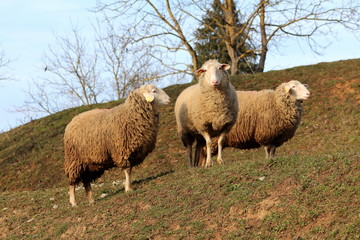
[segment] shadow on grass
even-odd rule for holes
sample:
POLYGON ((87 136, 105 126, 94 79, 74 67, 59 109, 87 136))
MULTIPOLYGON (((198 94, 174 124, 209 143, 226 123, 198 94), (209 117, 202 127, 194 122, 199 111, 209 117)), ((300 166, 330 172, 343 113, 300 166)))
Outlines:
MULTIPOLYGON (((131 184, 132 186, 136 185, 140 185, 140 184, 149 182, 153 180, 161 177, 166 175, 174 173, 174 170, 167 170, 169 171, 162 172, 157 175, 153 176, 138 180, 132 182, 131 184)), ((102 201, 110 198, 120 193, 125 192, 125 190, 123 186, 115 191, 108 194, 107 196, 100 199, 97 201, 102 201)))

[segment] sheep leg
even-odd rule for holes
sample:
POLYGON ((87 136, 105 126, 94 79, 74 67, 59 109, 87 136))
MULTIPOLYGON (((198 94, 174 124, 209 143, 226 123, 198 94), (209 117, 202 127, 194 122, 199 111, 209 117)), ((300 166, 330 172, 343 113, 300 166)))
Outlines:
POLYGON ((192 159, 192 145, 188 144, 187 146, 187 150, 188 162, 189 168, 191 168, 195 166, 195 162, 193 166, 192 159))
POLYGON ((222 152, 223 146, 223 142, 225 135, 225 133, 222 133, 219 138, 218 141, 218 150, 217 161, 219 164, 223 164, 224 163, 222 159, 222 152))
POLYGON ((207 154, 205 167, 211 167, 213 165, 211 155, 211 145, 212 143, 210 135, 207 132, 203 134, 204 139, 205 137, 207 152, 206 150, 207 154))
POLYGON ((75 186, 76 188, 75 184, 70 184, 69 188, 70 202, 72 206, 72 207, 76 207, 77 206, 75 198, 75 186))
POLYGON ((264 147, 266 158, 267 160, 270 156, 270 146, 268 145, 264 147))
POLYGON ((198 161, 197 166, 205 166, 206 162, 205 149, 206 149, 205 145, 201 145, 197 151, 198 151, 197 154, 198 155, 197 158, 197 160, 198 158, 197 163, 198 161))
POLYGON ((88 181, 84 181, 83 183, 86 193, 86 195, 90 205, 94 204, 95 200, 94 202, 93 194, 91 186, 91 183, 88 181))
POLYGON ((268 145, 264 147, 266 148, 265 149, 266 159, 273 158, 274 158, 276 147, 277 146, 272 145, 268 145))
POLYGON ((124 185, 125 187, 125 192, 132 191, 131 184, 131 175, 132 167, 131 167, 129 168, 128 168, 124 170, 126 180, 125 178, 125 182, 124 185))
POLYGON ((205 166, 204 147, 206 144, 204 140, 198 138, 197 141, 195 149, 195 153, 194 166, 196 167, 201 166, 205 166))
POLYGON ((275 156, 276 146, 271 146, 270 151, 270 158, 274 158, 275 156))

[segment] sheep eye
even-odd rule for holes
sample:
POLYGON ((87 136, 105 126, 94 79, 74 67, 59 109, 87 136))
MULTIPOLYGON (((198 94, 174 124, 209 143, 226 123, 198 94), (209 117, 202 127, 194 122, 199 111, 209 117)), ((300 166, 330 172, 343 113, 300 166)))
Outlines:
POLYGON ((295 88, 297 86, 294 85, 290 88, 295 88))
POLYGON ((152 93, 157 93, 157 91, 158 90, 154 89, 153 88, 152 93))

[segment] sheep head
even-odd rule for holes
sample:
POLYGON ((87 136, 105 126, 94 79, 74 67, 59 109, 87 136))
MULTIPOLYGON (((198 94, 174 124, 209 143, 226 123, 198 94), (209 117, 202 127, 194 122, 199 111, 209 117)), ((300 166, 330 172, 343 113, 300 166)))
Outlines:
POLYGON ((303 84, 298 81, 294 80, 290 80, 292 81, 287 82, 284 87, 285 91, 289 93, 289 94, 293 96, 298 100, 305 100, 309 98, 310 96, 310 92, 307 88, 307 84, 303 84))
POLYGON ((224 76, 228 76, 226 70, 230 69, 230 65, 226 64, 222 64, 217 61, 218 60, 212 59, 207 61, 202 65, 202 67, 195 72, 198 77, 199 75, 199 82, 203 82, 200 84, 206 84, 213 87, 218 87, 221 83, 224 77, 224 76))
POLYGON ((162 89, 158 88, 154 85, 143 85, 143 86, 139 88, 139 92, 145 97, 146 101, 151 103, 155 103, 159 105, 165 105, 169 103, 170 102, 170 98, 162 89))

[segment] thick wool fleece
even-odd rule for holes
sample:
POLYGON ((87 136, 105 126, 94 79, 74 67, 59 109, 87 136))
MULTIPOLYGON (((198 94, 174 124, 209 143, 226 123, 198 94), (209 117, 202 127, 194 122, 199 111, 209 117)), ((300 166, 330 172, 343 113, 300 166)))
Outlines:
MULTIPOLYGON (((298 101, 295 97, 286 92, 284 87, 285 83, 283 83, 274 90, 250 91, 237 91, 237 97, 241 107, 238 113, 237 120, 230 132, 226 135, 223 143, 224 147, 232 147, 240 149, 250 149, 268 145, 274 145, 278 147, 293 137, 301 120, 302 114, 302 101, 298 101)), ((204 149, 201 149, 200 165, 204 165, 205 157, 204 149)), ((212 154, 216 155, 217 149, 217 144, 212 144, 212 154)))
POLYGON ((179 134, 182 138, 184 145, 186 145, 184 136, 193 135, 191 136, 200 137, 201 132, 208 132, 213 138, 223 132, 229 132, 234 123, 235 123, 238 110, 238 103, 236 100, 236 92, 233 86, 229 82, 226 74, 226 79, 223 79, 218 87, 216 88, 204 84, 201 76, 198 84, 189 87, 182 92, 178 99, 175 111, 177 115, 178 129, 179 134))
POLYGON ((238 114, 238 120, 230 132, 225 136, 224 146, 228 146, 243 149, 257 148, 262 145, 265 146, 271 144, 277 147, 281 145, 293 137, 301 119, 302 113, 301 102, 284 90, 283 83, 274 90, 255 91, 251 92, 241 91, 237 92, 238 100, 242 107, 238 114))
POLYGON ((93 181, 102 175, 104 171, 113 167, 117 166, 121 168, 126 168, 140 164, 153 149, 155 145, 159 122, 158 113, 139 91, 133 91, 127 98, 124 104, 118 106, 111 109, 97 109, 82 113, 74 118, 65 129, 64 142, 65 157, 64 168, 66 174, 71 184, 77 184, 83 180, 88 181, 93 181))

